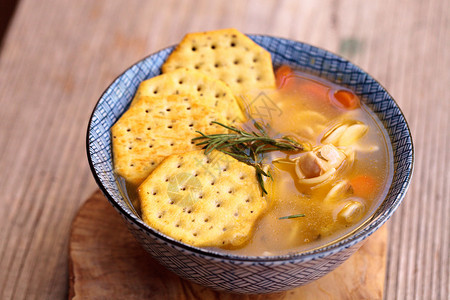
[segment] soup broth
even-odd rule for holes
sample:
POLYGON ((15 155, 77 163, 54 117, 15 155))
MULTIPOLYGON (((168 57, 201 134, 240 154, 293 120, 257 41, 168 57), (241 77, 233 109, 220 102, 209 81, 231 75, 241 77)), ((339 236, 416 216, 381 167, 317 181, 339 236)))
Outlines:
MULTIPOLYGON (((359 101, 351 91, 311 75, 295 72, 286 79, 279 78, 279 90, 256 95, 251 105, 260 107, 247 107, 251 118, 269 124, 273 135, 288 135, 299 141, 308 142, 315 151, 333 143, 336 150, 344 152, 345 158, 332 176, 322 182, 301 182, 296 167, 305 153, 271 152, 265 160, 270 166, 273 179, 265 182, 269 189, 269 195, 265 197, 271 203, 267 212, 260 220, 255 229, 253 237, 244 247, 230 251, 234 254, 249 255, 280 255, 292 252, 306 251, 326 244, 354 230, 372 215, 384 197, 391 179, 392 162, 390 145, 386 142, 387 134, 383 127, 368 107, 359 101), (348 129, 356 123, 365 133, 348 133, 348 140, 334 141, 333 135, 337 136, 344 126, 348 129), (342 107, 338 93, 348 93, 357 103, 355 107, 342 107)), ((250 130, 252 124, 248 122, 242 126, 250 130)))

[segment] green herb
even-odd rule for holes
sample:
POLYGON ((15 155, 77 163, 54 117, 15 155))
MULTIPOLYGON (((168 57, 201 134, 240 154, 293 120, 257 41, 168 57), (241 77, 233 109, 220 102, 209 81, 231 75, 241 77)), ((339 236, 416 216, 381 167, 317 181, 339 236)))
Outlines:
POLYGON ((212 123, 219 125, 231 131, 231 133, 204 135, 202 132, 197 131, 201 136, 191 139, 205 149, 205 154, 208 154, 214 150, 218 150, 252 166, 256 169, 256 175, 262 191, 262 195, 267 194, 264 185, 263 176, 273 179, 270 171, 264 171, 264 167, 262 161, 264 153, 271 151, 294 151, 301 152, 308 148, 308 145, 297 142, 291 138, 286 136, 279 138, 271 138, 261 124, 255 121, 253 124, 257 131, 248 132, 234 127, 225 125, 221 123, 213 121, 212 123))
POLYGON ((305 214, 294 214, 296 215, 292 215, 281 217, 280 216, 279 220, 286 219, 292 219, 301 217, 305 217, 305 214))

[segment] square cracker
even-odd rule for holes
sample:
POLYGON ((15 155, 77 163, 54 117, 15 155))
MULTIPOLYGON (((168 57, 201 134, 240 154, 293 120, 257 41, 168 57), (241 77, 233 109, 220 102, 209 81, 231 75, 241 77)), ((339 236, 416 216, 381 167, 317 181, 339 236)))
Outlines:
POLYGON ((136 188, 167 155, 182 153, 199 148, 190 140, 198 135, 197 130, 207 134, 225 132, 224 128, 210 122, 215 121, 226 123, 226 115, 222 112, 203 104, 201 100, 196 97, 190 96, 171 95, 154 97, 142 96, 132 105, 113 126, 111 130, 112 134, 112 143, 115 172, 136 188))
POLYGON ((270 52, 258 45, 245 35, 235 29, 222 29, 214 31, 187 34, 168 58, 162 67, 164 73, 169 72, 183 67, 200 71, 212 77, 223 81, 229 85, 235 95, 239 96, 249 90, 256 89, 260 89, 275 88, 275 80, 270 52))
POLYGON ((140 84, 132 103, 132 107, 141 96, 154 96, 183 95, 191 95, 197 98, 204 105, 217 110, 225 115, 227 124, 233 124, 239 122, 243 122, 245 118, 239 105, 233 93, 227 85, 221 81, 208 76, 201 72, 184 68, 179 69, 149 79, 144 81, 140 84))
POLYGON ((250 239, 255 223, 267 207, 266 200, 261 195, 254 168, 218 151, 214 151, 207 156, 202 149, 167 157, 140 186, 138 192, 140 197, 143 220, 151 227, 175 239, 188 244, 201 247, 216 247, 233 248, 241 246, 250 239))

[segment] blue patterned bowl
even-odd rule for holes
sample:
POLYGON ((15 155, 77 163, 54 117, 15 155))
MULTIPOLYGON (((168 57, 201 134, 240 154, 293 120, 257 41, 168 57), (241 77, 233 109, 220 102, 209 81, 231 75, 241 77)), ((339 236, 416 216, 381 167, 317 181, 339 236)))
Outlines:
POLYGON ((125 219, 131 231, 147 251, 162 264, 183 278, 214 289, 238 293, 267 293, 287 290, 308 283, 332 271, 342 263, 361 246, 361 242, 378 229, 395 211, 404 197, 411 179, 413 164, 413 146, 410 132, 404 116, 395 102, 382 86, 370 76, 359 68, 341 57, 321 49, 303 43, 280 38, 258 35, 249 37, 271 53, 274 65, 286 64, 296 69, 311 73, 352 89, 377 115, 384 125, 389 135, 394 155, 394 174, 392 183, 388 194, 376 212, 365 225, 353 234, 330 245, 304 253, 280 256, 260 257, 240 256, 220 253, 183 244, 150 228, 137 216, 132 212, 121 194, 113 172, 110 128, 128 107, 138 86, 141 81, 160 74, 160 67, 174 48, 166 48, 136 63, 117 78, 106 90, 95 107, 90 120, 87 135, 87 153, 91 169, 97 183, 109 201, 125 219))

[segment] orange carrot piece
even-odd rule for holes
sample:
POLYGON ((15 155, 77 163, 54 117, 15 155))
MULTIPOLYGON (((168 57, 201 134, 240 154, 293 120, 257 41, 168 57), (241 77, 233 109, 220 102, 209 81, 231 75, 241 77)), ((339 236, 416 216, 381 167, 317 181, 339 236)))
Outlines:
POLYGON ((358 107, 359 107, 359 103, 358 99, 356 95, 349 91, 343 90, 338 90, 333 94, 332 98, 332 102, 336 104, 338 107, 350 110, 354 109, 358 107))
POLYGON ((377 181, 372 176, 366 175, 359 175, 350 180, 350 183, 356 196, 364 197, 368 197, 372 195, 375 191, 377 181))
POLYGON ((282 88, 286 85, 288 78, 293 76, 293 72, 291 68, 290 67, 286 65, 282 65, 282 66, 278 68, 275 74, 277 86, 278 88, 282 88))

